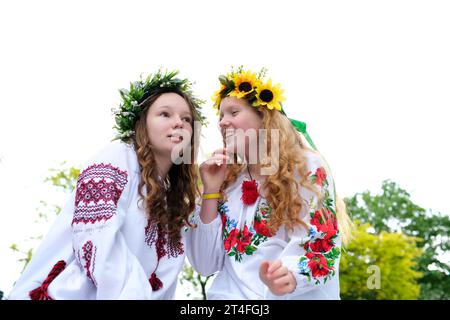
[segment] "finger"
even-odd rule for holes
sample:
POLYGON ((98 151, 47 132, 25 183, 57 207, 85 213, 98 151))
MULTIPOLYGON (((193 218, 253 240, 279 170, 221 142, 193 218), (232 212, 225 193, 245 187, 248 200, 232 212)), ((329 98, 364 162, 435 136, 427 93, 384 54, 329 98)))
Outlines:
POLYGON ((220 160, 229 158, 229 156, 227 155, 220 154, 216 154, 209 159, 217 160, 220 160))
POLYGON ((290 284, 285 287, 286 291, 286 293, 292 293, 296 288, 296 282, 292 283, 288 283, 290 284))
POLYGON ((295 285, 291 283, 284 285, 280 287, 277 289, 281 296, 282 295, 292 293, 295 289, 295 285))
POLYGON ((223 164, 227 164, 227 163, 229 159, 229 157, 225 155, 217 155, 214 160, 215 165, 220 166, 223 164))
POLYGON ((270 262, 265 260, 260 264, 260 270, 259 268, 260 274, 260 276, 264 276, 265 277, 267 275, 269 266, 270 266, 270 262))
POLYGON ((273 273, 276 270, 282 266, 282 264, 280 260, 276 260, 272 262, 268 270, 269 273, 273 273))
POLYGON ((221 154, 225 155, 226 153, 226 148, 224 147, 225 148, 216 149, 216 150, 212 152, 211 156, 213 156, 217 154, 221 154))
POLYGON ((289 272, 287 268, 283 266, 280 267, 274 271, 275 272, 269 273, 271 279, 275 279, 286 276, 288 273, 289 272))
POLYGON ((285 275, 280 277, 274 280, 273 279, 273 284, 279 287, 283 287, 287 285, 291 285, 292 283, 292 279, 289 274, 287 274, 285 275))
POLYGON ((207 165, 211 165, 218 164, 226 163, 229 158, 227 155, 219 154, 217 154, 212 157, 206 160, 205 162, 207 165))

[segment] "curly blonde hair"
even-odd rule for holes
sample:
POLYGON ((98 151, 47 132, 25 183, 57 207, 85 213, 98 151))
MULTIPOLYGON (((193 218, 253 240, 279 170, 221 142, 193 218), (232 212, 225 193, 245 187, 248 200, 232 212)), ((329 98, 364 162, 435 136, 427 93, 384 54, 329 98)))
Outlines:
MULTIPOLYGON (((198 179, 197 171, 195 165, 195 161, 199 136, 199 132, 193 132, 191 140, 191 160, 190 164, 173 164, 169 171, 165 181, 159 181, 153 148, 149 139, 146 122, 147 114, 153 103, 164 93, 173 92, 181 96, 188 104, 192 114, 195 118, 194 107, 191 97, 184 93, 173 89, 169 90, 161 89, 149 96, 143 104, 143 110, 141 116, 135 126, 135 134, 132 138, 140 168, 141 180, 138 187, 138 191, 142 201, 145 203, 145 208, 148 219, 169 235, 169 240, 173 246, 180 241, 182 226, 189 225, 188 218, 189 214, 195 209, 195 200, 200 194, 197 183, 198 179), (146 196, 142 191, 146 189, 146 196)), ((194 125, 194 121, 199 120, 193 118, 191 124, 192 128, 198 130, 194 125)))
MULTIPOLYGON (((287 117, 278 112, 264 108, 256 108, 249 106, 262 117, 262 128, 270 130, 275 129, 279 129, 279 152, 277 158, 271 151, 271 136, 269 133, 266 138, 268 159, 261 159, 262 166, 272 165, 276 164, 278 168, 276 174, 268 175, 262 187, 264 191, 264 195, 272 209, 268 225, 269 228, 274 234, 283 224, 287 230, 292 230, 295 226, 300 225, 306 228, 307 226, 299 214, 302 210, 304 206, 307 206, 306 200, 301 198, 300 192, 300 188, 305 188, 311 191, 321 200, 321 196, 319 191, 308 178, 309 174, 309 170, 307 164, 307 158, 305 154, 307 151, 312 152, 320 156, 320 154, 306 146, 302 136, 296 130, 292 125, 287 117), (300 178, 298 182, 296 179, 296 172, 300 178)), ((351 233, 352 223, 348 215, 344 202, 335 194, 336 200, 337 220, 344 245, 351 237, 351 233)), ((221 193, 235 181, 240 173, 246 166, 235 162, 229 166, 226 177, 221 188, 221 193)))

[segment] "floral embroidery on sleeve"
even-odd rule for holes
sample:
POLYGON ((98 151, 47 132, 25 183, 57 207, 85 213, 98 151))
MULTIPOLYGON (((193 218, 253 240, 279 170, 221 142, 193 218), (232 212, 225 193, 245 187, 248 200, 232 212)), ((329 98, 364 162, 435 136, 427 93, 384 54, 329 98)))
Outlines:
POLYGON ((218 210, 222 220, 222 224, 224 247, 227 255, 236 259, 234 260, 241 263, 243 255, 251 255, 256 251, 258 246, 272 236, 267 226, 267 222, 271 211, 271 208, 263 202, 258 207, 253 221, 253 225, 249 227, 245 224, 241 231, 237 227, 237 223, 234 219, 230 219, 227 213, 229 210, 225 204, 220 204, 218 210))
POLYGON ((313 280, 315 284, 325 283, 335 275, 335 270, 334 265, 340 254, 340 249, 336 245, 336 239, 339 234, 336 216, 334 201, 328 189, 329 183, 327 179, 327 174, 324 168, 320 167, 310 177, 312 182, 319 186, 324 197, 320 207, 320 209, 312 207, 310 213, 310 223, 309 236, 306 242, 301 244, 307 253, 301 256, 298 262, 299 273, 306 276, 310 281, 313 280))

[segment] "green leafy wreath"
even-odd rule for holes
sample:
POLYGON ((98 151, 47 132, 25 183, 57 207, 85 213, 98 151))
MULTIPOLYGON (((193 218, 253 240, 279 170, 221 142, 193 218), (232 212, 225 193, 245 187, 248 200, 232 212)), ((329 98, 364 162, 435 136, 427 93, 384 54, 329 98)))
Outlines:
POLYGON ((175 90, 183 92, 191 98, 194 106, 194 121, 200 121, 201 125, 206 125, 206 119, 201 112, 201 106, 204 102, 193 95, 191 87, 192 83, 187 79, 182 79, 175 77, 179 74, 178 70, 163 72, 160 68, 156 73, 148 75, 145 80, 141 78, 139 81, 132 82, 129 89, 119 89, 122 100, 122 102, 118 108, 113 111, 115 118, 115 124, 114 128, 119 132, 114 140, 128 141, 134 135, 135 125, 141 114, 145 100, 155 91, 163 89, 168 91, 175 90))

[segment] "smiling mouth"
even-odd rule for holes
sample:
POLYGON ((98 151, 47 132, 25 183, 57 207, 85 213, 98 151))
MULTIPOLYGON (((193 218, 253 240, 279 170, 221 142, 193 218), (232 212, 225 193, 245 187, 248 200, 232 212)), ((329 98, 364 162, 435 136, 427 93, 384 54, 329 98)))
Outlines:
POLYGON ((230 130, 226 130, 226 131, 222 133, 223 138, 226 140, 233 137, 235 135, 234 132, 235 131, 230 130))
POLYGON ((167 137, 173 142, 179 142, 183 141, 183 136, 179 134, 175 133, 173 134, 169 134, 167 137))

